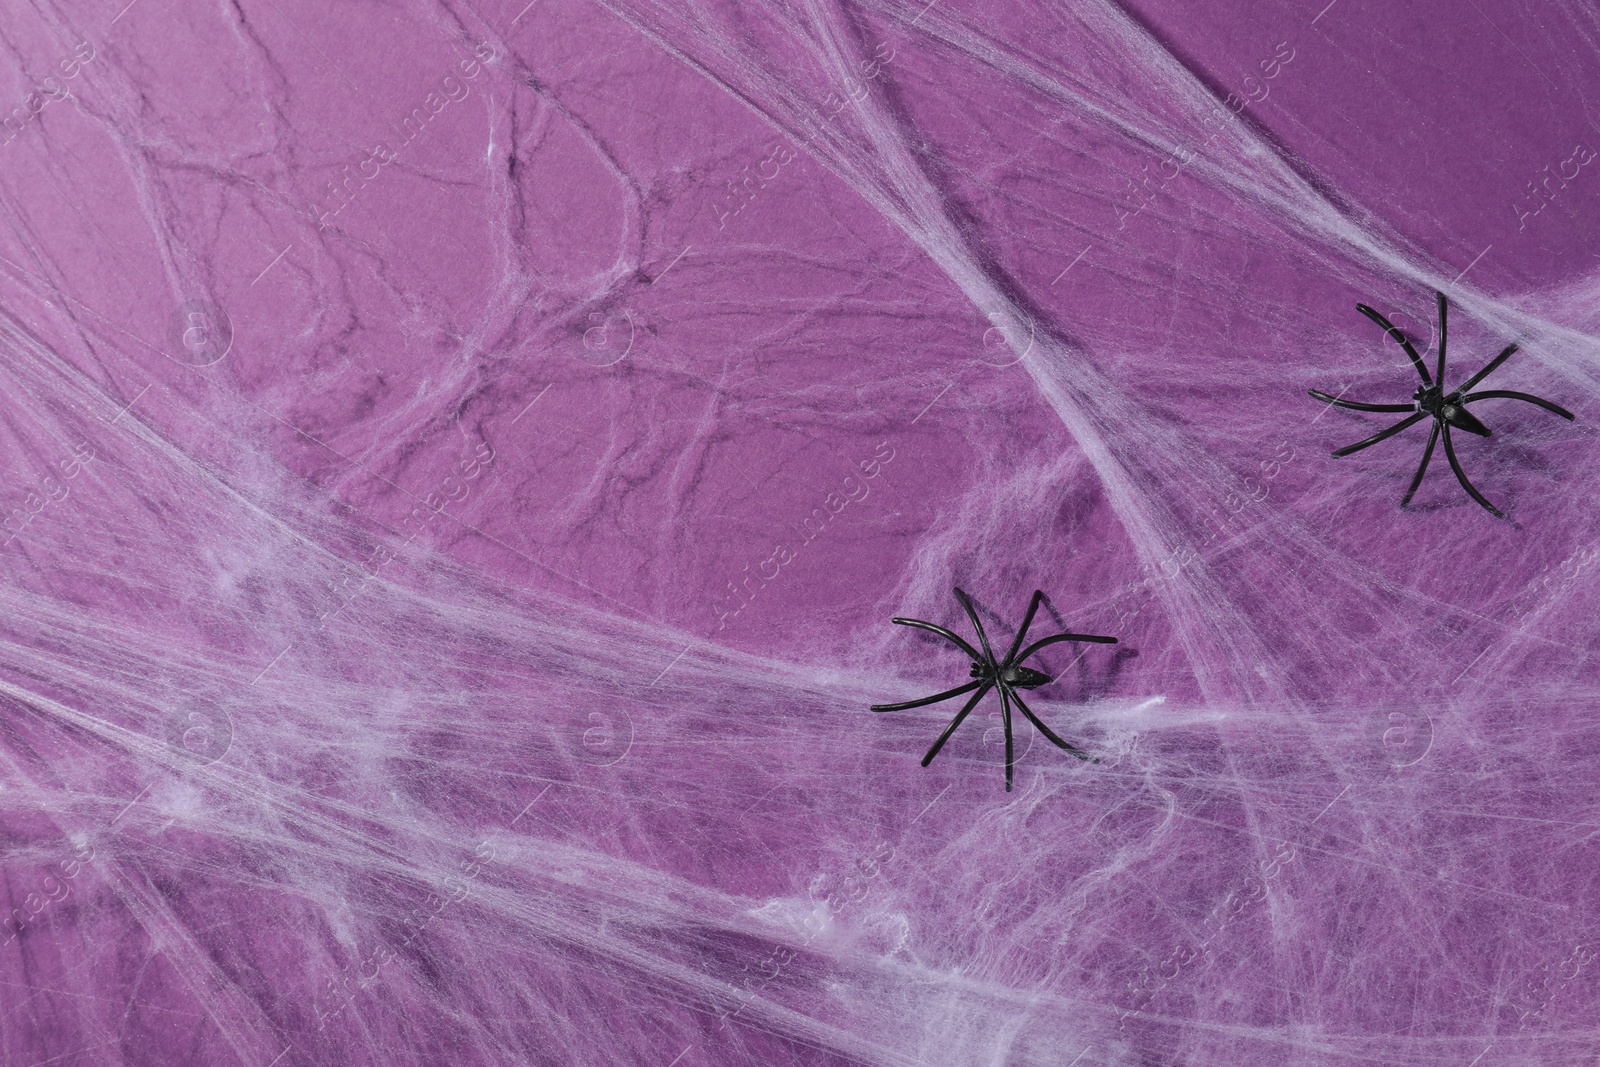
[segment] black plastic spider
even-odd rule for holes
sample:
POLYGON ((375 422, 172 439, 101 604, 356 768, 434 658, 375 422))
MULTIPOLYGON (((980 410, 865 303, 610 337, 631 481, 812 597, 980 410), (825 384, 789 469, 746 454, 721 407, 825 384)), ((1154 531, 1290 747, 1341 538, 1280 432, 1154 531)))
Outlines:
POLYGON ((1447 394, 1442 391, 1446 361, 1447 299, 1442 292, 1436 292, 1438 311, 1438 331, 1437 380, 1431 377, 1420 356, 1402 331, 1376 310, 1358 302, 1357 309, 1385 330, 1403 348, 1423 380, 1409 404, 1372 404, 1343 400, 1313 389, 1310 393, 1314 398, 1341 407, 1370 412, 1414 412, 1408 417, 1367 439, 1334 451, 1331 455, 1340 457, 1357 452, 1397 434, 1426 418, 1433 418, 1433 426, 1421 463, 1400 504, 1405 508, 1420 485, 1431 460, 1436 442, 1442 435, 1447 458, 1461 485, 1472 498, 1497 517, 1507 518, 1472 485, 1457 459, 1450 434, 1452 427, 1487 438, 1492 432, 1466 409, 1466 405, 1479 400, 1494 398, 1517 399, 1536 405, 1572 421, 1575 415, 1553 403, 1522 392, 1495 390, 1467 392, 1505 362, 1520 346, 1514 342, 1458 388, 1447 394))
POLYGON ((1004 659, 997 660, 989 644, 986 633, 967 595, 957 587, 954 592, 972 623, 984 648, 982 653, 952 631, 922 620, 895 617, 893 623, 921 628, 939 634, 955 644, 972 659, 971 674, 975 680, 954 689, 924 698, 901 703, 871 706, 871 711, 880 712, 910 709, 944 701, 971 691, 977 691, 939 737, 921 761, 924 767, 928 766, 957 728, 991 688, 997 688, 1001 696, 1006 748, 1006 790, 1011 791, 1013 778, 1013 740, 1010 705, 1013 700, 1021 712, 1055 745, 1088 762, 1100 762, 1057 736, 1023 702, 1017 690, 1038 688, 1052 680, 1050 676, 1021 664, 1048 645, 1064 641, 1082 641, 1098 643, 1117 643, 1115 637, 1062 633, 1036 641, 1018 653, 1044 595, 1042 591, 1034 592, 1021 627, 1004 659))

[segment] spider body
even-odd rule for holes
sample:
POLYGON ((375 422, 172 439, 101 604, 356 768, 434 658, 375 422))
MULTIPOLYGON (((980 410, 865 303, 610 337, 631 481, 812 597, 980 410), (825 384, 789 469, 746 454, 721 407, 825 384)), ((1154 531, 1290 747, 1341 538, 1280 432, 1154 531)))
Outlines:
POLYGON ((997 676, 993 668, 985 662, 973 662, 971 669, 971 676, 993 684, 1001 680, 1014 689, 1035 689, 1051 681, 1050 676, 1033 669, 1014 665, 1008 668, 1002 668, 1002 673, 997 676))
POLYGON ((1516 399, 1539 406, 1570 421, 1575 416, 1554 403, 1524 393, 1501 390, 1470 391, 1510 357, 1520 346, 1514 342, 1454 391, 1444 392, 1447 332, 1447 299, 1442 292, 1436 292, 1439 336, 1436 377, 1431 375, 1408 338, 1383 315, 1362 303, 1356 308, 1386 331, 1403 348, 1422 380, 1409 404, 1374 404, 1344 400, 1313 389, 1309 391, 1314 398, 1332 405, 1369 412, 1411 412, 1408 417, 1369 438, 1333 451, 1333 456, 1342 457, 1372 446, 1428 418, 1433 426, 1418 469, 1400 504, 1407 507, 1427 471, 1437 442, 1442 438, 1447 459, 1460 484, 1475 501, 1499 518, 1507 517, 1476 489, 1466 475, 1456 455, 1451 436, 1452 428, 1487 438, 1493 436, 1489 428, 1468 410, 1467 404, 1491 398, 1516 399))
POLYGON ((1033 690, 1053 680, 1049 675, 1023 665, 1028 658, 1049 645, 1064 641, 1081 641, 1097 643, 1117 643, 1114 637, 1065 633, 1043 638, 1023 648, 1022 644, 1045 594, 1035 590, 1022 624, 1004 658, 996 657, 969 597, 957 587, 953 590, 979 637, 982 651, 946 628, 921 620, 897 617, 892 622, 932 631, 953 643, 971 659, 971 682, 948 691, 906 702, 871 706, 873 712, 903 710, 938 703, 970 692, 974 694, 946 728, 921 761, 925 768, 990 689, 997 690, 1001 698, 1006 748, 1006 791, 1013 788, 1014 745, 1011 718, 1012 704, 1055 745, 1088 762, 1100 762, 1056 735, 1023 703, 1018 690, 1033 690))
POLYGON ((1413 396, 1416 411, 1423 412, 1437 419, 1443 419, 1453 427, 1486 438, 1492 436, 1491 431, 1467 409, 1461 401, 1459 391, 1446 396, 1438 384, 1431 386, 1420 386, 1413 396))

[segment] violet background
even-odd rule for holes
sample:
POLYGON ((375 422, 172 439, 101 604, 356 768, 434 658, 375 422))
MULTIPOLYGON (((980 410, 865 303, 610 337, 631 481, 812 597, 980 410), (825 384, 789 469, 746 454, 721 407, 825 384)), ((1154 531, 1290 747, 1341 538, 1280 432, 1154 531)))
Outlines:
POLYGON ((0 1064, 1243 1064, 1592 1065, 1599 1061, 1594 697, 1597 168, 1530 188, 1599 141, 1600 15, 1583 3, 836 4, 113 2, 9 2, 0 21, 0 108, 23 108, 0 142, 0 497, 19 532, 0 549, 0 872, 12 918, 0 932, 0 1064), (1454 382, 1519 336, 1525 347, 1489 384, 1554 398, 1577 423, 1503 400, 1476 408, 1497 436, 1460 444, 1468 473, 1515 521, 1483 513, 1437 460, 1411 511, 1397 509, 1423 431, 1336 462, 1327 453, 1385 424, 1310 401, 1308 387, 1392 403, 1415 388, 1406 360, 1352 305, 1368 301, 1428 343, 1434 286, 1451 294, 1454 382), (875 716, 865 707, 958 685, 964 658, 888 617, 958 623, 957 583, 1005 636, 1036 587, 1051 597, 1035 627, 1119 635, 1117 648, 1049 649, 1034 708, 1102 763, 1072 761, 1019 725, 1017 791, 1006 794, 993 697, 925 770, 917 762, 957 705, 875 716))

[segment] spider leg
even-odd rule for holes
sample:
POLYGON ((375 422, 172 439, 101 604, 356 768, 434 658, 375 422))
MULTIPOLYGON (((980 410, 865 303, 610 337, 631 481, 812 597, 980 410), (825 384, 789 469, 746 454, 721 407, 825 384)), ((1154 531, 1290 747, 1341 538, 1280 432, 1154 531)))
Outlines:
POLYGON ((1013 643, 1008 651, 1005 662, 1008 664, 1014 661, 1017 651, 1020 647, 1031 625, 1037 610, 1044 598, 1043 590, 1035 590, 1029 604, 1023 621, 1015 636, 1013 643))
POLYGON ((1412 403, 1400 404, 1373 404, 1340 399, 1313 389, 1309 391, 1310 395, 1318 400, 1337 406, 1357 410, 1377 412, 1393 412, 1414 411, 1416 405, 1412 403))
POLYGON ((1012 791, 1013 773, 1013 734, 1010 707, 1008 696, 1009 686, 1003 684, 998 686, 1002 704, 1006 752, 1006 791, 1012 791))
POLYGON ((987 638, 986 632, 967 594, 957 587, 952 590, 961 603, 980 638, 988 664, 992 669, 998 666, 987 638))
POLYGON ((1519 347, 1518 343, 1513 343, 1459 387, 1455 392, 1462 393, 1470 389, 1484 379, 1508 359, 1519 347))
POLYGON ((1574 415, 1565 409, 1553 403, 1531 395, 1513 391, 1491 390, 1477 392, 1465 395, 1460 399, 1463 404, 1473 402, 1480 399, 1497 398, 1517 399, 1534 404, 1563 417, 1570 421, 1576 419, 1574 415))
POLYGON ((927 767, 936 756, 950 737, 988 691, 994 683, 986 681, 951 722, 935 742, 921 761, 923 767, 927 767))
POLYGON ((1364 304, 1358 303, 1357 309, 1385 330, 1391 338, 1401 345, 1419 373, 1425 385, 1433 385, 1432 380, 1421 358, 1404 334, 1380 313, 1364 304))
POLYGON ((1497 517, 1504 519, 1505 515, 1485 498, 1470 482, 1459 463, 1454 451, 1448 422, 1441 424, 1446 454, 1450 464, 1462 486, 1472 498, 1497 517))
POLYGON ((876 712, 884 712, 910 709, 940 702, 961 695, 978 687, 984 683, 976 680, 962 686, 928 697, 897 703, 871 706, 870 710, 876 712))
POLYGON ((1439 335, 1437 359, 1437 380, 1442 390, 1445 377, 1447 326, 1447 299, 1441 290, 1436 292, 1438 311, 1438 327, 1439 335))
POLYGON ((1419 467, 1401 502, 1401 508, 1407 507, 1423 478, 1430 463, 1433 452, 1440 433, 1440 421, 1435 419, 1433 427, 1419 467))
POLYGON ((1051 644, 1063 641, 1082 641, 1096 643, 1117 643, 1117 639, 1113 637, 1070 633, 1062 633, 1045 638, 1033 643, 1011 662, 1020 664, 1025 661, 1038 651, 1051 644))
POLYGON ((1336 450, 1331 454, 1336 457, 1341 457, 1359 451, 1384 440, 1408 428, 1424 418, 1430 417, 1427 412, 1416 412, 1415 414, 1366 439, 1351 445, 1336 450))
POLYGON ((1023 701, 1019 694, 1013 692, 1011 696, 1021 711, 1035 727, 1055 745, 1073 754, 1086 762, 1099 763, 1099 759, 1091 756, 1059 737, 1040 720, 1023 701))
POLYGON ((891 620, 897 624, 905 625, 923 629, 939 634, 954 643, 975 661, 981 661, 983 657, 972 645, 956 634, 945 628, 925 621, 907 618, 896 617, 891 620))

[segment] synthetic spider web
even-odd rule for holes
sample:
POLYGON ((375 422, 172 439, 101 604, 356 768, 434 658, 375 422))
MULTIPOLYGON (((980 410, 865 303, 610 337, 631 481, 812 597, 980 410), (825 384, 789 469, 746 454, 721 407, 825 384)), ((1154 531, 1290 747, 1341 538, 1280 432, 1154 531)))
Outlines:
POLYGON ((0 333, 6 511, 0 867, 7 893, 0 1064, 524 1064, 1557 1065, 1595 1061, 1593 626, 1594 165, 1597 14, 1575 3, 1388 9, 1353 1, 1161 10, 1110 4, 418 4, 390 8, 244 0, 240 5, 30 5, 5 21, 10 118, 0 115, 0 333), (1304 395, 1373 397, 1413 371, 1403 352, 1349 310, 1365 300, 1427 352, 1433 325, 1398 313, 1449 293, 1452 353, 1521 344, 1515 387, 1571 408, 1576 424, 1512 403, 1458 458, 1511 524, 1452 491, 1397 507, 1402 470, 1378 448, 1330 459, 1337 423, 1304 395), (954 585, 998 634, 1034 588, 1048 591, 1062 629, 1117 636, 1115 649, 1044 648, 1028 706, 1098 764, 1016 737, 1010 794, 1000 707, 976 709, 926 770, 927 722, 865 707, 948 685, 946 671, 887 617, 944 618, 954 585))

